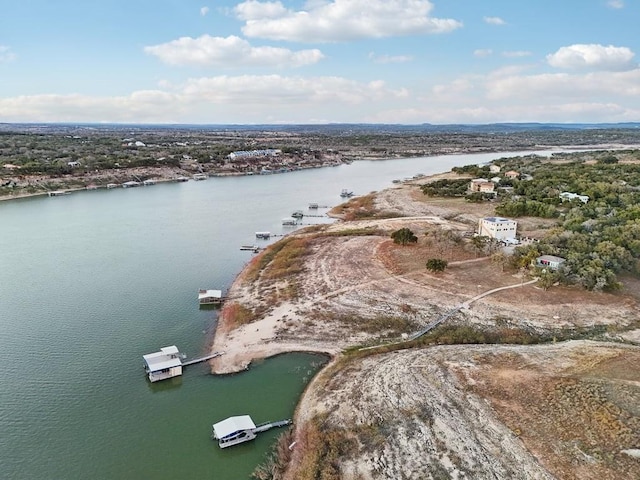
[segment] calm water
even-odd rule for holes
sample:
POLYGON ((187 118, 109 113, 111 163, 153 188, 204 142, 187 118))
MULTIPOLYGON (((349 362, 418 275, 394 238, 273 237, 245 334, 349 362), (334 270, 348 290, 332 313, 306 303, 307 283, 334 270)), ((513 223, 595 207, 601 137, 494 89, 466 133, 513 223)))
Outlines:
POLYGON ((79 192, 63 197, 26 199, 0 203, 0 363, 2 372, 0 392, 0 478, 31 479, 244 479, 263 458, 279 431, 265 432, 254 442, 222 451, 210 439, 211 424, 232 415, 250 414, 256 422, 290 418, 303 388, 324 360, 320 357, 304 354, 284 355, 254 366, 249 372, 227 377, 208 376, 207 365, 188 366, 183 377, 151 386, 144 375, 141 356, 173 343, 192 358, 206 352, 210 332, 215 328, 216 312, 199 310, 196 299, 198 288, 227 288, 252 254, 239 251, 239 245, 256 243, 254 231, 284 232, 281 219, 315 201, 324 206, 340 203, 339 192, 345 187, 360 195, 390 186, 393 179, 448 170, 453 166, 486 162, 506 154, 482 154, 354 163, 350 165, 277 175, 222 178, 107 191, 79 192))

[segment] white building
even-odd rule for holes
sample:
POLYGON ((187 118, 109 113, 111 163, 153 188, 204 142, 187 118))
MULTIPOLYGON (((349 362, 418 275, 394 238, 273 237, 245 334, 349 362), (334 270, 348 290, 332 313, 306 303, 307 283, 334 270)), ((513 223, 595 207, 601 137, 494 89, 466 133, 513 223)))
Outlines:
POLYGON ((575 199, 579 199, 582 203, 586 204, 589 200, 589 196, 585 195, 580 195, 575 193, 567 192, 562 192, 559 196, 563 201, 567 200, 570 201, 575 199))
POLYGON ((536 258, 536 265, 540 267, 545 267, 551 270, 556 270, 566 261, 564 258, 551 255, 543 255, 536 258))
POLYGON ((516 221, 500 217, 488 217, 479 220, 478 229, 478 235, 485 236, 499 240, 508 239, 513 239, 516 237, 517 223, 516 221))
POLYGON ((182 375, 182 356, 175 345, 161 348, 160 352, 156 352, 144 355, 143 358, 145 365, 145 369, 151 382, 154 382, 182 375))

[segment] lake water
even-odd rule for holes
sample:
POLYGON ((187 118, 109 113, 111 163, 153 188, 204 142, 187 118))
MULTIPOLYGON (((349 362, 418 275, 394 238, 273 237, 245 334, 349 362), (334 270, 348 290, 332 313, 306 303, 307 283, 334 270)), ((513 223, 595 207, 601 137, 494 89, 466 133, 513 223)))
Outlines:
POLYGON ((182 377, 151 385, 142 370, 142 355, 174 343, 191 358, 205 353, 216 321, 216 311, 198 309, 197 292, 200 288, 226 289, 252 254, 238 250, 240 245, 255 244, 254 232, 287 233, 280 221, 298 209, 306 211, 309 202, 335 206, 344 187, 360 195, 391 186, 393 179, 445 171, 454 166, 487 162, 496 158, 532 153, 528 152, 507 154, 460 155, 380 161, 361 161, 339 167, 300 171, 279 175, 214 178, 200 182, 170 183, 140 188, 78 192, 63 197, 23 199, 0 203, 0 444, 0 478, 7 479, 245 479, 266 454, 279 432, 274 430, 259 435, 257 441, 221 451, 210 438, 211 424, 232 415, 250 414, 256 423, 292 417, 299 395, 325 359, 309 354, 289 354, 262 362, 244 373, 223 377, 209 376, 206 364, 189 366, 182 377))

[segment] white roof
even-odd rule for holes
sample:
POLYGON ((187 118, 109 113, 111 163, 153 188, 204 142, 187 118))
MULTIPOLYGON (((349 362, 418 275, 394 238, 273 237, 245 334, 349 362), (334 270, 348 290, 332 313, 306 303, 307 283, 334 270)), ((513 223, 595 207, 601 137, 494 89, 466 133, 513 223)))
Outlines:
POLYGON ((494 223, 500 223, 513 222, 515 221, 506 218, 500 217, 487 217, 483 219, 485 220, 483 221, 494 223))
POLYGON ((243 415, 239 416, 230 417, 213 425, 214 432, 216 439, 221 439, 236 432, 243 430, 247 430, 257 428, 249 415, 243 415))
POLYGON ((161 347, 161 351, 143 355, 143 358, 150 372, 158 371, 179 366, 182 365, 178 350, 176 346, 161 347))
POLYGON ((222 291, 220 290, 200 290, 199 293, 198 297, 199 299, 212 298, 221 298, 222 296, 222 291))

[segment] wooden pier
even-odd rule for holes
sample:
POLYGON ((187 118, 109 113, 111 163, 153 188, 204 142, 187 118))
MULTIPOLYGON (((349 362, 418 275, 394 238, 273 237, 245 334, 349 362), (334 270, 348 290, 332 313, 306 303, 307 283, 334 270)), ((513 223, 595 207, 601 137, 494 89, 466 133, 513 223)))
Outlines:
POLYGON ((208 360, 215 358, 224 354, 224 352, 216 352, 207 356, 197 358, 189 361, 183 362, 182 363, 182 367, 187 366, 207 361, 208 360))
POLYGON ((290 419, 280 421, 272 422, 266 422, 262 424, 258 425, 253 429, 254 433, 260 433, 268 430, 272 428, 277 428, 290 425, 292 424, 292 420, 290 419))

